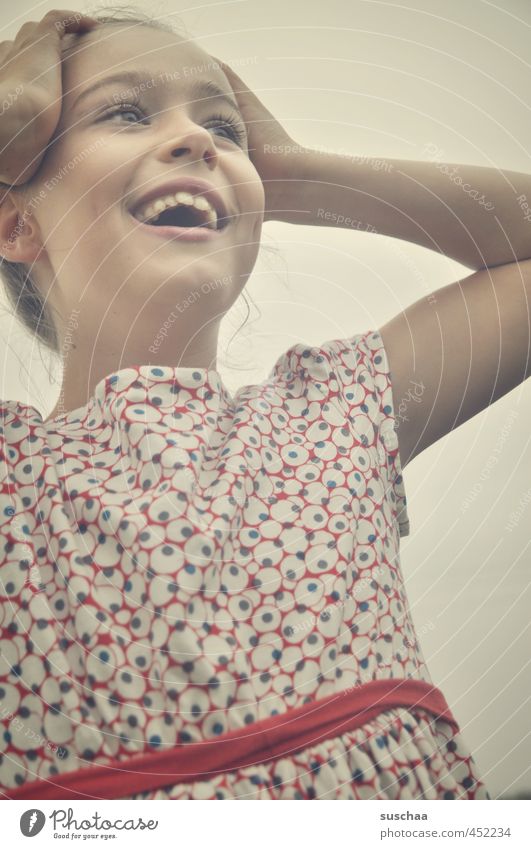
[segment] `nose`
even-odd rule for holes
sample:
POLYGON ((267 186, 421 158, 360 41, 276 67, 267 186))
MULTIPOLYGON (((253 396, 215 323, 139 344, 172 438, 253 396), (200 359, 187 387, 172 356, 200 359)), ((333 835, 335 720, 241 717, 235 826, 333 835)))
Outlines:
POLYGON ((213 138, 208 129, 188 121, 187 128, 178 133, 174 133, 170 139, 166 139, 160 146, 160 157, 167 162, 179 158, 186 158, 191 162, 197 162, 204 161, 211 170, 217 166, 218 152, 213 138))

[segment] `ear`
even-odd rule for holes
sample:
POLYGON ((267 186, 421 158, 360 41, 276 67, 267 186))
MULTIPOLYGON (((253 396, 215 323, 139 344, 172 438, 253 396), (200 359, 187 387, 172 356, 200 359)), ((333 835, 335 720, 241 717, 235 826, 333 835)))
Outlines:
POLYGON ((0 192, 0 255, 7 261, 23 263, 33 263, 39 258, 44 249, 39 228, 32 210, 29 206, 24 203, 23 196, 10 186, 6 191, 0 192))

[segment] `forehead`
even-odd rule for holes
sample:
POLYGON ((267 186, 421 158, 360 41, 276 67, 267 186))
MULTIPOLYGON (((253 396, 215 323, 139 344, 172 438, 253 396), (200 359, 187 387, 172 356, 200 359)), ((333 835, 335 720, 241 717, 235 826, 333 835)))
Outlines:
POLYGON ((175 79, 189 79, 193 77, 201 77, 215 81, 228 94, 232 94, 232 89, 219 65, 203 48, 182 36, 144 25, 127 23, 101 25, 82 35, 68 34, 63 37, 62 55, 64 90, 70 92, 85 83, 94 82, 108 74, 145 68, 152 68, 155 75, 163 70, 172 73, 175 79))

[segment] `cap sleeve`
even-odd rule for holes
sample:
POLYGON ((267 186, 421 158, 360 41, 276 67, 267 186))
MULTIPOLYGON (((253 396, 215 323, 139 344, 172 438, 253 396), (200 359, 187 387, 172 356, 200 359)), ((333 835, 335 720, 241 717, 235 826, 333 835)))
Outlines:
POLYGON ((389 489, 389 496, 401 537, 409 535, 410 525, 399 448, 392 387, 392 379, 386 350, 380 332, 374 329, 343 339, 329 340, 321 345, 321 350, 327 353, 330 365, 330 378, 336 377, 339 394, 348 408, 349 419, 353 422, 353 415, 362 411, 370 417, 375 428, 378 451, 382 464, 382 469, 387 477, 389 489), (360 395, 360 383, 365 389, 360 395))
POLYGON ((390 370, 387 355, 380 332, 373 329, 350 337, 325 341, 320 346, 294 345, 278 358, 270 374, 279 383, 286 383, 290 389, 296 387, 297 374, 304 385, 310 384, 312 395, 327 398, 340 408, 357 440, 365 444, 376 444, 385 491, 401 537, 409 535, 410 527, 399 449, 390 370))

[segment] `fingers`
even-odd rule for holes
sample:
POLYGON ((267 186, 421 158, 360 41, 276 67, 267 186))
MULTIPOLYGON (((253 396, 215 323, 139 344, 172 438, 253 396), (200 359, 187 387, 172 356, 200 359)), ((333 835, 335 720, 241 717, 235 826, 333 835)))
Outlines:
POLYGON ((40 41, 45 36, 51 35, 58 38, 67 33, 81 33, 86 32, 98 25, 98 21, 86 15, 69 10, 52 10, 44 15, 40 21, 27 21, 19 29, 14 39, 0 42, 0 72, 5 59, 14 59, 18 51, 22 51, 28 46, 40 41))
POLYGON ((2 41, 0 44, 0 68, 4 57, 8 55, 12 45, 12 41, 2 41))
POLYGON ((99 24, 95 19, 81 13, 68 10, 52 10, 45 14, 36 26, 46 29, 55 29, 57 33, 62 34, 66 32, 80 32, 85 31, 99 24))

